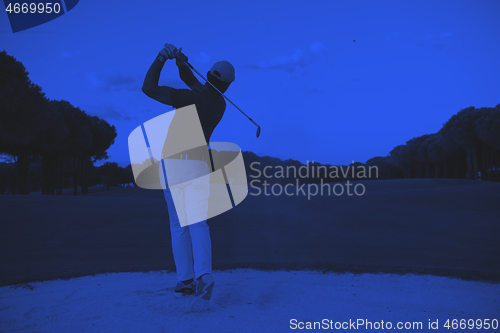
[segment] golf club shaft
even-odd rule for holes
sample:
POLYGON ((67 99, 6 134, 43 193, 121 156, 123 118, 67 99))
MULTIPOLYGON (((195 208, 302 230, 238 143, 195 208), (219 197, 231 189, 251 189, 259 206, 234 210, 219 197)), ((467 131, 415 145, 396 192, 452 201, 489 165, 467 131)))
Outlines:
POLYGON ((188 62, 186 61, 184 62, 195 72, 208 83, 219 93, 228 101, 235 107, 244 115, 254 124, 260 128, 260 126, 251 118, 246 114, 237 106, 226 96, 221 92, 211 83, 199 72, 188 62))

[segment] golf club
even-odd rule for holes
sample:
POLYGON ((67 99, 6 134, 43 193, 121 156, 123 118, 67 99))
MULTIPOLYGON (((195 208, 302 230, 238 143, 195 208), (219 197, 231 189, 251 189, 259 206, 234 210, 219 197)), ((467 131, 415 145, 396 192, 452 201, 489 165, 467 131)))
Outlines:
POLYGON ((228 101, 235 107, 244 115, 255 125, 257 126, 257 130, 256 137, 258 138, 260 135, 261 127, 251 118, 247 115, 228 98, 221 92, 211 83, 199 72, 188 62, 186 60, 185 62, 191 69, 208 83, 218 92, 228 101))

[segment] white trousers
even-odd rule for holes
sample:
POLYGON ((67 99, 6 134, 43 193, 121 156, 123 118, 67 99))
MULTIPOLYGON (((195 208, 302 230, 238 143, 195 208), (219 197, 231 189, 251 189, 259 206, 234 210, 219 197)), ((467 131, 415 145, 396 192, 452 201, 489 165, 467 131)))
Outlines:
POLYGON ((165 180, 164 195, 168 208, 170 224, 172 249, 176 268, 178 281, 183 281, 198 277, 206 273, 212 273, 212 262, 211 243, 209 227, 206 223, 210 190, 209 169, 207 163, 202 161, 162 159, 159 170, 161 181, 165 180))

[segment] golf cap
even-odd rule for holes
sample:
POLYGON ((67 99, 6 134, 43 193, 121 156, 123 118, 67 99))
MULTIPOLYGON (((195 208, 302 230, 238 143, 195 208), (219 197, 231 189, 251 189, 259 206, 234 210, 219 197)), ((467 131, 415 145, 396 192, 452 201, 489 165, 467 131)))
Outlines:
POLYGON ((216 63, 215 63, 210 70, 210 73, 221 81, 226 82, 233 82, 235 79, 235 71, 233 66, 227 61, 220 61, 216 63))

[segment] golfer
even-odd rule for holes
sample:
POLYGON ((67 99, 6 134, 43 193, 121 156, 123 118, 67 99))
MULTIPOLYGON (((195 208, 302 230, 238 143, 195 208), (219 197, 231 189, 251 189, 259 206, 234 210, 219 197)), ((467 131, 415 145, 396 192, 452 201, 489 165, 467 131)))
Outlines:
MULTIPOLYGON (((190 219, 206 215, 209 191, 208 184, 202 184, 208 177, 198 177, 209 174, 211 169, 207 146, 214 130, 224 115, 226 104, 224 98, 208 83, 202 84, 197 80, 186 63, 188 59, 181 51, 171 44, 165 44, 146 74, 142 90, 146 95, 162 103, 178 109, 195 104, 206 145, 171 155, 173 145, 180 146, 196 134, 185 130, 185 126, 175 126, 179 123, 177 114, 171 122, 162 154, 162 160, 160 164, 160 173, 164 172, 165 183, 164 196, 167 203, 169 214, 172 246, 178 281, 174 293, 178 297, 189 295, 194 295, 201 300, 209 301, 213 287, 211 244, 209 229, 205 219, 191 224, 190 219), (190 89, 176 89, 166 86, 158 86, 160 73, 166 61, 175 58, 181 79, 190 89)), ((236 77, 233 66, 227 61, 216 62, 207 74, 207 79, 223 94, 236 77)))

